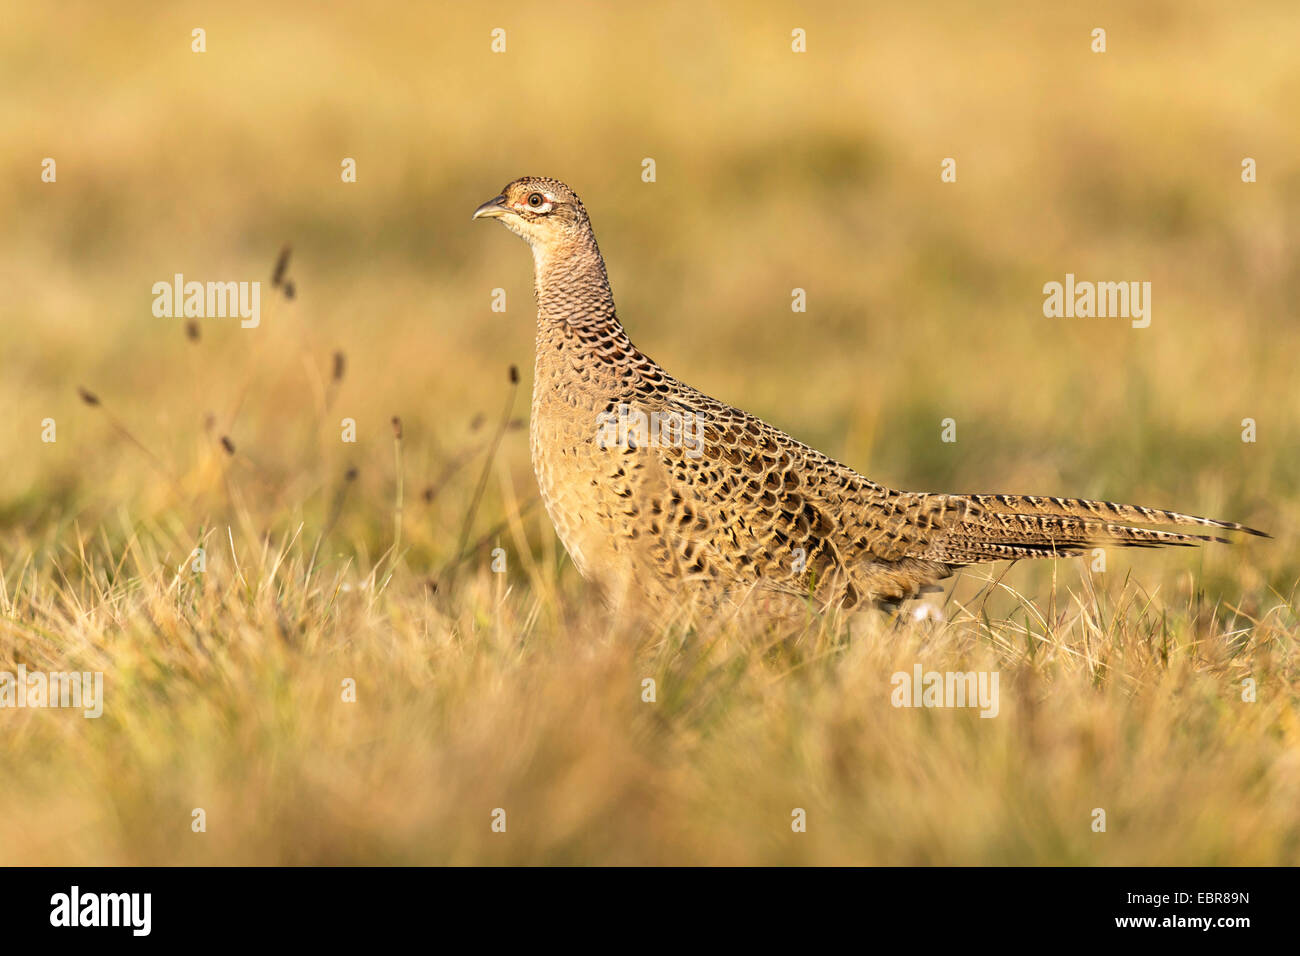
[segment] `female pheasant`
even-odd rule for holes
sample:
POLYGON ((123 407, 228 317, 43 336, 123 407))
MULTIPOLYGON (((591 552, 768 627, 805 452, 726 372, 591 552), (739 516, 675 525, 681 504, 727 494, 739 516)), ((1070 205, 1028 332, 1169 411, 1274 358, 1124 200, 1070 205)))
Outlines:
POLYGON ((768 603, 852 607, 864 603, 892 605, 913 597, 964 565, 998 560, 1073 555, 1096 546, 1185 546, 1223 538, 1150 526, 1181 525, 1264 534, 1239 524, 1108 501, 998 494, 959 495, 903 492, 883 487, 760 420, 674 379, 631 343, 617 317, 608 278, 584 205, 571 188, 552 178, 522 177, 475 210, 473 218, 493 217, 529 242, 534 256, 538 325, 530 437, 532 461, 546 509, 577 568, 615 603, 640 598, 654 603, 689 593, 714 603, 756 597, 768 603))

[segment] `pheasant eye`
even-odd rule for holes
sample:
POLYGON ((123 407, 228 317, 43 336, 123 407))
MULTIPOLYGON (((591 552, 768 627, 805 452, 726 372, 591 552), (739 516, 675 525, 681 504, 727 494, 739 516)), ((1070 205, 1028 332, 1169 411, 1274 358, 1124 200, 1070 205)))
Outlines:
POLYGON ((535 208, 542 206, 546 199, 539 193, 536 192, 529 195, 527 201, 530 206, 535 208))

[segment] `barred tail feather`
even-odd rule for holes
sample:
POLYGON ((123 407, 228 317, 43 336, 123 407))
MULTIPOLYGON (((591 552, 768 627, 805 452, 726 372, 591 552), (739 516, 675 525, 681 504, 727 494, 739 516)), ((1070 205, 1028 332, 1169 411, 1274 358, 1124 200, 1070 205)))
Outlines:
POLYGON ((1237 523, 1138 506, 1105 501, 1071 498, 1005 495, 956 496, 971 506, 959 522, 936 544, 933 557, 955 564, 1026 558, 1077 555, 1097 546, 1148 547, 1187 547, 1209 542, 1227 543, 1227 539, 1216 535, 1164 530, 1141 525, 1191 525, 1269 537, 1266 533, 1237 523))
POLYGON ((987 511, 996 514, 1047 515, 1149 525, 1197 525, 1247 533, 1255 536, 1270 537, 1266 533, 1237 523, 1110 501, 1072 498, 1012 495, 982 495, 963 496, 987 511))

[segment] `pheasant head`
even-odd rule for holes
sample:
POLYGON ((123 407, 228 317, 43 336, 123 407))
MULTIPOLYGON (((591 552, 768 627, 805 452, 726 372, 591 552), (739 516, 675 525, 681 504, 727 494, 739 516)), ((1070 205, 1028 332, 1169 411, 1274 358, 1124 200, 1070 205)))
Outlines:
POLYGON ((584 239, 590 232, 590 225, 585 208, 577 195, 565 184, 557 180, 540 177, 523 177, 506 185, 499 195, 479 206, 472 215, 474 219, 487 217, 499 219, 507 228, 526 239, 532 245, 558 249, 584 239))
POLYGON ((604 263, 595 240, 585 207, 579 197, 564 182, 544 177, 523 177, 506 185, 499 195, 480 205, 474 212, 472 219, 494 218, 528 242, 533 252, 537 295, 542 312, 569 317, 586 312, 614 313, 604 263))

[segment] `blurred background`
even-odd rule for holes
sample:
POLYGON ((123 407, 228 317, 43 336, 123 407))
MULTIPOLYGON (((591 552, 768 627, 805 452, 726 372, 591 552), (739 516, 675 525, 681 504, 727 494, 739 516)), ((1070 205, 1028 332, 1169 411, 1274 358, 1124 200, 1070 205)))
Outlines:
MULTIPOLYGON (((473 207, 522 173, 561 177, 585 198, 606 256, 621 315, 634 341, 680 378, 763 417, 886 484, 918 490, 1036 492, 1113 498, 1294 528, 1300 418, 1296 389, 1300 134, 1287 116, 1300 97, 1300 70, 1286 42, 1300 19, 1293 3, 1092 4, 1065 10, 936 3, 914 11, 859 4, 546 4, 333 4, 11 5, 1 43, 3 283, 0 521, 9 526, 93 511, 150 495, 149 463, 76 399, 85 385, 178 474, 195 466, 207 416, 269 481, 355 459, 363 487, 387 499, 374 466, 390 458, 389 416, 404 418, 420 483, 478 413, 496 416, 509 363, 530 379, 533 330, 530 255, 512 235, 468 219, 473 207), (263 281, 263 326, 202 318, 199 343, 187 340, 183 320, 153 317, 151 285, 180 271, 189 279, 263 281), (1042 286, 1070 271, 1080 279, 1151 281, 1154 321, 1142 331, 1116 319, 1044 319, 1042 286), (293 302, 275 295, 268 282, 281 245, 292 243, 293 302), (348 369, 326 422, 322 405, 336 350, 348 369), (336 441, 343 415, 359 423, 355 449, 336 441), (957 444, 938 441, 944 417, 958 421, 957 444), (57 444, 39 442, 44 417, 57 419, 57 444), (1242 158, 1257 160, 1259 183, 1241 182, 1242 158), (790 312, 792 288, 807 290, 807 314, 790 312), (957 159, 957 183, 939 182, 944 157, 957 159), (1244 417, 1258 421, 1258 443, 1240 441, 1244 417), (57 184, 41 182, 42 158, 57 160, 57 184), (490 312, 492 289, 506 289, 507 313, 490 312), (1090 51, 1095 26, 1107 29, 1107 53, 1090 51), (191 53, 192 28, 205 29, 207 53, 191 53), (343 158, 356 159, 357 183, 340 181, 343 158), (791 53, 793 28, 806 30, 807 53, 791 53), (490 52, 495 27, 506 29, 506 53, 490 52), (641 181, 643 158, 656 160, 657 182, 641 181)), ((530 484, 523 433, 503 444, 523 494, 530 484)))
MULTIPOLYGON (((166 529, 159 556, 176 566, 205 528, 337 534, 327 551, 371 560, 392 544, 396 478, 391 417, 404 422, 404 573, 412 588, 455 556, 486 443, 510 395, 509 365, 523 376, 470 539, 537 499, 525 435, 534 330, 531 257, 518 238, 469 214, 520 174, 559 177, 584 197, 608 264, 620 315, 633 341, 681 380, 754 413, 879 481, 908 490, 1061 494, 1131 501, 1245 522, 1273 533, 1275 541, 1167 554, 1111 555, 1112 570, 1141 567, 1153 589, 1213 588, 1229 603, 1292 590, 1300 572, 1300 422, 1296 360, 1300 347, 1298 6, 1290 0, 1227 5, 1201 0, 1136 4, 547 3, 8 3, 0 36, 0 407, 0 578, 11 591, 29 560, 57 584, 56 559, 97 538, 111 555, 140 526, 166 529), (204 317, 191 338, 184 319, 154 317, 152 285, 179 273, 196 281, 262 281, 261 327, 204 317), (1042 286, 1069 273, 1082 280, 1151 282, 1152 320, 1044 318, 1042 286), (292 300, 270 286, 277 255, 288 243, 292 300), (339 441, 343 417, 357 421, 357 444, 339 441), (807 313, 791 313, 791 289, 806 289, 807 313), (956 419, 957 443, 939 441, 944 418, 956 419), (1243 158, 1257 161, 1258 183, 1242 183, 1243 158), (940 182, 944 158, 956 159, 957 182, 940 182), (57 183, 41 182, 44 158, 57 161, 57 183), (806 30, 807 53, 791 52, 793 29, 806 30), (1258 442, 1242 443, 1244 418, 1257 422, 1258 442), (40 441, 45 418, 57 421, 57 442, 40 441), (356 160, 356 183, 340 180, 343 159, 356 160), (1106 53, 1091 52, 1095 27, 1106 29, 1106 53), (205 30, 206 53, 191 52, 193 29, 205 30), (493 29, 505 29, 506 52, 491 52, 493 29), (506 312, 491 311, 495 288, 506 290, 506 312), (642 181, 643 159, 655 160, 656 181, 642 181)), ((543 513, 531 508, 526 546, 562 565, 543 513)), ((1009 579, 1035 596, 1054 570, 1017 566, 1009 579)), ((902 860, 953 859, 915 849, 902 860)))

